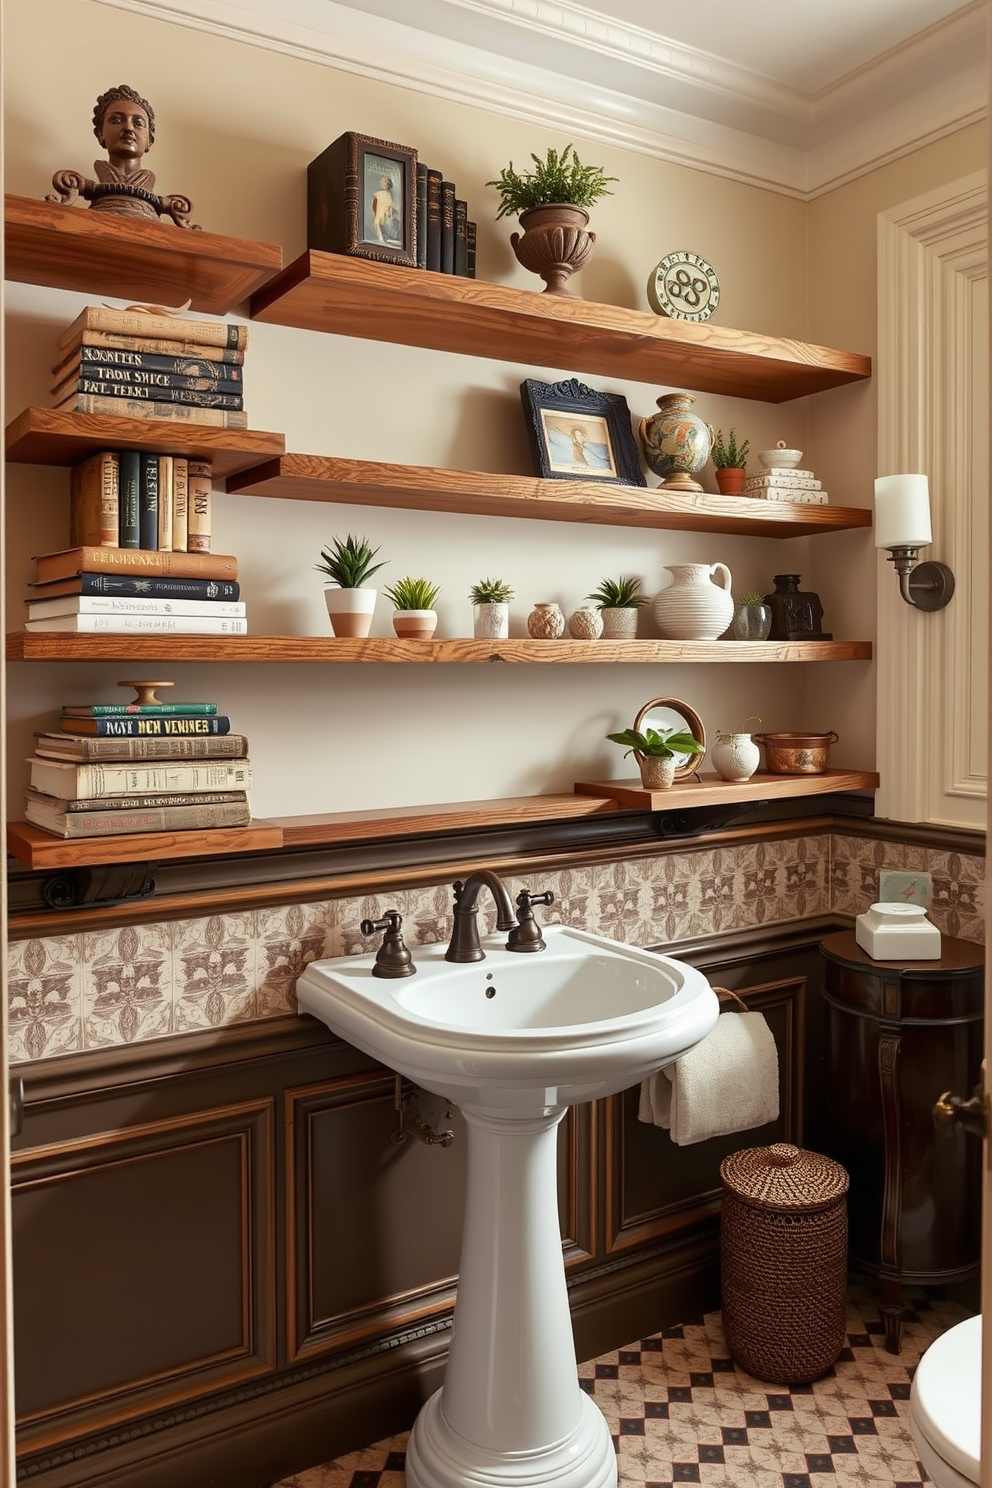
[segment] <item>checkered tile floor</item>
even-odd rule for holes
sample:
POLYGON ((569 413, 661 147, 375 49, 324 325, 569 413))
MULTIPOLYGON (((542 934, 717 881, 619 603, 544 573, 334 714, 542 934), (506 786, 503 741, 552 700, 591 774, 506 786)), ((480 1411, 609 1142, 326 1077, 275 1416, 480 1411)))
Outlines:
MULTIPOLYGON (((620 1488, 670 1488, 676 1484, 699 1484, 707 1488, 916 1488, 929 1481, 920 1467, 908 1427, 908 1401, 913 1370, 926 1345, 967 1314, 954 1303, 918 1298, 903 1328, 901 1356, 884 1352, 883 1329, 871 1292, 854 1288, 850 1296, 847 1344, 831 1374, 811 1385, 775 1388, 742 1373, 728 1357, 719 1313, 670 1329, 579 1367, 580 1385, 594 1397, 610 1425, 618 1453, 620 1488)), ((404 1488, 405 1433, 287 1479, 275 1488, 404 1488)))

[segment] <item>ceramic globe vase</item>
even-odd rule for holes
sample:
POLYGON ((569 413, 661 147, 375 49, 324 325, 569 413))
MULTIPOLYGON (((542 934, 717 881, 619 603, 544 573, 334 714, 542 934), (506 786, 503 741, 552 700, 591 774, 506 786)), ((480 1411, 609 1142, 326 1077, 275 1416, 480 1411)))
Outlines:
POLYGON ((554 640, 561 637, 565 630, 565 617, 559 605, 555 602, 537 602, 528 616, 527 624, 529 636, 541 640, 554 640))
POLYGON ((703 487, 695 477, 702 471, 710 455, 714 437, 713 427, 691 411, 695 398, 691 393, 675 392, 657 398, 658 413, 640 422, 639 433, 646 462, 651 470, 662 478, 662 488, 673 492, 694 493, 703 492, 703 487))
POLYGON ((718 775, 726 781, 744 781, 750 778, 757 769, 760 762, 760 750, 750 734, 745 732, 738 732, 718 736, 710 750, 710 759, 718 775))
POLYGON ((666 569, 672 575, 672 583, 657 596, 654 603, 655 616, 660 633, 666 639, 691 640, 714 640, 725 632, 734 617, 734 602, 731 592, 732 581, 730 572, 723 563, 670 565, 666 569))

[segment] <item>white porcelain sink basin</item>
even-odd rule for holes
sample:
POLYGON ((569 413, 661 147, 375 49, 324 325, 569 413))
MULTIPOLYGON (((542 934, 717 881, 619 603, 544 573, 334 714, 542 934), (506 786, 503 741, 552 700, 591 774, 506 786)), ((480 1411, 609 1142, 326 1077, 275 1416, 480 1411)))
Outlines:
POLYGON ((417 975, 399 980, 373 977, 374 956, 343 957, 311 964, 297 983, 299 1005, 350 1042, 417 1083, 462 1104, 502 1108, 565 1106, 620 1091, 688 1050, 709 1032, 717 1018, 718 1002, 701 972, 672 959, 567 927, 545 927, 546 951, 527 954, 506 951, 504 934, 487 938, 484 961, 458 965, 444 960, 444 946, 421 947, 415 954, 417 975))

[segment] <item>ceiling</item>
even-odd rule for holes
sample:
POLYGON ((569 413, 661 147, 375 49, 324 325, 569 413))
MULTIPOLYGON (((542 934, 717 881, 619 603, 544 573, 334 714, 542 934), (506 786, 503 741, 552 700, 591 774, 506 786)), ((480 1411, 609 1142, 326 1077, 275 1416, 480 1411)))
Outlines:
POLYGON ((220 34, 566 131, 570 137, 609 141, 632 150, 808 199, 985 117, 987 0, 727 0, 456 0, 97 0, 102 3, 220 34))

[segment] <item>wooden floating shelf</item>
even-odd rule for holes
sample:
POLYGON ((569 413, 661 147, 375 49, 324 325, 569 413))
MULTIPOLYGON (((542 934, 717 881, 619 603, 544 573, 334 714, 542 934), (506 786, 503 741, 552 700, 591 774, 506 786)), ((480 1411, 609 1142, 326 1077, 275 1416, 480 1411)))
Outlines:
POLYGON ((233 430, 177 420, 145 420, 129 416, 97 415, 30 407, 16 417, 6 428, 6 455, 9 462, 69 467, 104 449, 137 449, 210 460, 216 479, 225 478, 285 452, 285 439, 281 433, 252 430, 233 430))
POLYGON ((179 858, 213 856, 275 850, 283 845, 282 829, 260 820, 250 826, 179 832, 140 833, 66 840, 42 831, 25 822, 9 822, 7 829, 7 847, 10 854, 33 869, 56 870, 110 863, 146 862, 179 858))
POLYGON ((513 517, 648 528, 787 538, 871 526, 872 515, 869 509, 787 503, 705 494, 680 496, 663 490, 591 481, 565 481, 373 462, 290 453, 229 478, 226 490, 235 494, 499 517, 513 517))
POLYGON ((226 315, 282 268, 282 249, 278 245, 180 228, 171 222, 136 219, 8 195, 5 199, 5 277, 10 280, 122 299, 176 305, 191 299, 194 312, 226 315))
POLYGON ((309 250, 252 296, 251 315, 259 321, 518 363, 531 364, 769 402, 781 402, 871 377, 871 357, 714 324, 673 321, 646 312, 309 250))
POLYGON ((635 640, 631 641, 596 641, 512 639, 504 641, 456 639, 426 641, 382 639, 354 640, 312 636, 254 636, 236 637, 152 635, 82 635, 54 632, 13 632, 7 636, 7 659, 30 661, 153 661, 165 664, 187 662, 408 663, 417 664, 633 664, 830 662, 872 660, 872 643, 865 641, 760 642, 635 640))
POLYGON ((620 808, 647 811, 683 810, 732 802, 760 801, 864 789, 877 789, 880 777, 876 772, 833 769, 817 775, 787 775, 759 772, 744 782, 726 782, 715 774, 703 773, 676 782, 669 790, 646 790, 636 779, 611 781, 575 782, 575 792, 595 798, 611 798, 620 808))

